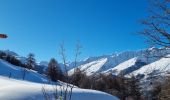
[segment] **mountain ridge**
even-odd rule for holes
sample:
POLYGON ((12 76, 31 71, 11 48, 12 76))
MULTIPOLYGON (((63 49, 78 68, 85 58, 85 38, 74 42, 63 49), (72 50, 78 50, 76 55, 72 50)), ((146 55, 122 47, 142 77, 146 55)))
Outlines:
MULTIPOLYGON (((123 72, 125 75, 128 74, 132 73, 137 70, 138 70, 143 67, 143 66, 148 65, 157 61, 169 54, 170 54, 170 49, 168 48, 155 48, 154 47, 150 48, 136 51, 127 51, 120 53, 114 53, 110 55, 105 55, 94 57, 90 57, 86 59, 76 62, 77 64, 77 66, 73 66, 75 65, 75 62, 71 62, 67 64, 67 68, 69 75, 72 75, 74 71, 75 68, 79 68, 81 71, 85 73, 89 76, 96 74, 102 73, 103 74, 107 74, 111 73, 114 75, 118 75, 123 72)), ((8 50, 1 50, 1 52, 4 52, 14 56, 18 59, 24 63, 26 62, 26 57, 20 56, 16 53, 12 51, 8 50)), ((47 61, 43 61, 41 62, 37 62, 37 65, 42 68, 44 69, 40 72, 44 72, 47 70, 48 63, 47 61)), ((61 68, 64 72, 64 65, 61 63, 59 63, 61 67, 61 68)), ((135 75, 137 75, 136 73, 135 75)))

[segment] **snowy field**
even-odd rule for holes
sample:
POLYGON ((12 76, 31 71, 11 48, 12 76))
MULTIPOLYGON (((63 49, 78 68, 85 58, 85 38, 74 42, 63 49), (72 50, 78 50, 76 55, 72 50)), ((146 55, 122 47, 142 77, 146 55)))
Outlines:
MULTIPOLYGON (((55 97, 51 94, 55 93, 55 86, 44 84, 23 81, 19 80, 11 79, 4 77, 0 77, 0 87, 1 85, 0 92, 0 100, 45 100, 45 96, 43 94, 43 88, 45 89, 46 93, 52 97, 53 97, 55 97)), ((93 90, 89 90, 85 89, 74 88, 73 91, 72 96, 72 100, 118 100, 117 98, 105 93, 93 90)), ((57 89, 60 94, 60 92, 61 86, 57 86, 57 89)), ((55 99, 53 98, 53 99, 51 98, 53 100, 55 99)))

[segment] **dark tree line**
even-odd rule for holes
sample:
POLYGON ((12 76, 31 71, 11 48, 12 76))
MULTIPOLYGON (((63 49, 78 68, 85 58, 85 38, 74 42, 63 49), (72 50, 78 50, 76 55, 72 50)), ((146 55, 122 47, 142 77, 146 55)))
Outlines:
POLYGON ((98 90, 101 91, 106 92, 112 95, 117 96, 122 100, 143 100, 143 99, 139 82, 139 78, 138 80, 135 76, 133 76, 130 78, 126 78, 123 76, 114 76, 111 74, 107 75, 101 74, 94 76, 88 76, 84 73, 80 71, 81 70, 77 68, 74 74, 71 76, 70 77, 72 83, 70 84, 73 84, 81 88, 90 89, 98 90))
POLYGON ((4 60, 16 66, 17 66, 29 69, 34 69, 36 65, 35 59, 33 54, 31 53, 29 54, 27 58, 27 62, 26 63, 22 63, 19 59, 16 59, 18 58, 12 55, 7 54, 7 53, 0 51, 0 59, 4 60))
POLYGON ((19 66, 25 67, 25 64, 22 64, 20 60, 18 60, 15 56, 9 55, 4 52, 0 51, 0 59, 4 60, 14 65, 19 66))

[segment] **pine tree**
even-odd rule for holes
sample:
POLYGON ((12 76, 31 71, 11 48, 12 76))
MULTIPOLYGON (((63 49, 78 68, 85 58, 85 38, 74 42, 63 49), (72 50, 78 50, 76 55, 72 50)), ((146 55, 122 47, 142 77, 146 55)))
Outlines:
POLYGON ((30 53, 30 55, 29 53, 27 57, 27 61, 26 65, 28 69, 34 69, 35 65, 36 65, 36 61, 34 57, 35 57, 34 54, 30 53))
POLYGON ((49 63, 48 65, 48 69, 47 74, 52 81, 56 81, 61 79, 62 75, 62 73, 58 63, 57 62, 54 58, 52 58, 49 63))

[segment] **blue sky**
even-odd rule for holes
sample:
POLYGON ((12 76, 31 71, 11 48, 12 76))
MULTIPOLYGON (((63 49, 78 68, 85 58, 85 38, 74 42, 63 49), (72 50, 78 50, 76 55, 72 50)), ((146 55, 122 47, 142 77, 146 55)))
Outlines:
POLYGON ((53 57, 60 61, 60 57, 58 52, 58 45, 64 40, 67 52, 67 56, 68 60, 72 60, 74 52, 76 41, 80 41, 83 47, 82 52, 80 59, 83 59, 90 56, 96 56, 106 54, 111 54, 115 52, 120 52, 128 50, 135 50, 142 49, 147 47, 145 43, 144 44, 144 39, 135 34, 142 29, 138 21, 146 16, 147 10, 147 4, 146 0, 0 0, 0 33, 4 33, 8 34, 9 38, 5 40, 0 39, 0 49, 8 49, 16 52, 21 55, 25 56, 31 52, 35 54, 38 61, 43 60, 48 60, 53 57))

